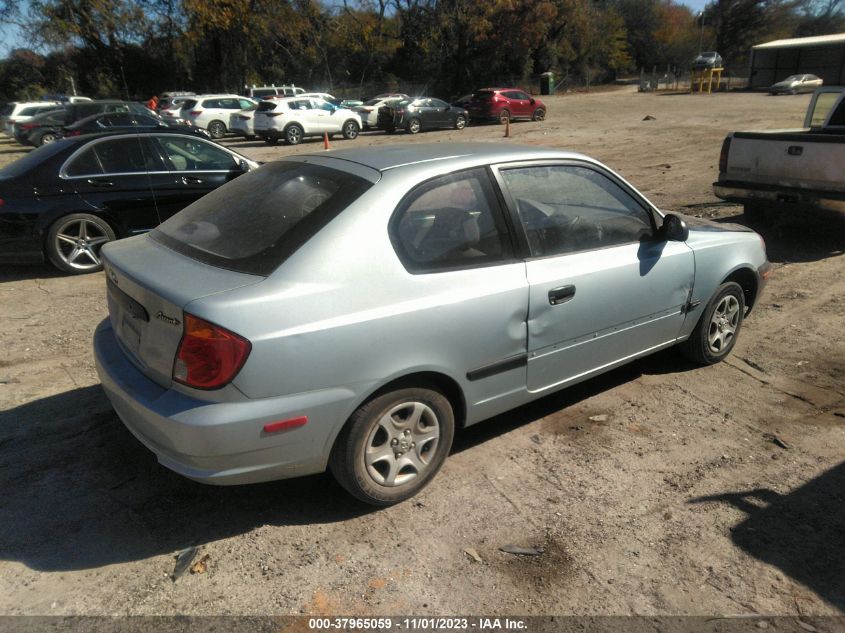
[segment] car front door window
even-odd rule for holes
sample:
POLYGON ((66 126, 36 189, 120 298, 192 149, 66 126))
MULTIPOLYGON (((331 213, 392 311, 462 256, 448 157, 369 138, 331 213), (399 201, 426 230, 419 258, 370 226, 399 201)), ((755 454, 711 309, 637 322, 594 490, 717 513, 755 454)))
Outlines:
POLYGON ((691 249, 684 243, 656 240, 650 211, 610 176, 588 165, 566 164, 500 169, 500 174, 515 223, 524 231, 531 257, 525 264, 529 283, 528 358, 527 387, 532 392, 563 386, 619 361, 653 349, 674 344, 685 319, 684 306, 692 289, 694 262, 691 249))
POLYGON ((502 170, 502 177, 513 198, 532 256, 539 257, 600 248, 639 241, 654 234, 650 215, 637 201, 606 176, 590 168, 570 165, 560 165, 502 170))
POLYGON ((173 171, 232 171, 236 166, 234 158, 231 154, 199 139, 184 137, 167 136, 159 139, 161 145, 173 171))

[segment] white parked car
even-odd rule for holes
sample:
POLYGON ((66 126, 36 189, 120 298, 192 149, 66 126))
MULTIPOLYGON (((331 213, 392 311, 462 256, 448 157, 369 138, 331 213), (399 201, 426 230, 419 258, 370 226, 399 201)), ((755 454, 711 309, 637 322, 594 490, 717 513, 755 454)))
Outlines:
POLYGON ((378 128, 377 124, 379 109, 384 106, 393 105, 404 99, 409 98, 405 95, 400 96, 380 97, 373 98, 352 109, 361 117, 364 129, 373 128, 378 128))
POLYGON ((255 138, 254 123, 254 118, 258 104, 249 107, 229 115, 229 132, 247 139, 251 140, 255 138))
POLYGON ((232 113, 256 105, 255 101, 249 98, 231 94, 229 95, 198 95, 183 102, 177 118, 183 119, 191 125, 205 129, 213 139, 222 138, 228 131, 227 124, 232 113))
POLYGON ((12 136, 14 123, 18 121, 31 119, 34 116, 62 106, 56 101, 37 101, 35 102, 12 102, 5 105, 0 111, 0 127, 7 135, 12 136))
POLYGON ((293 97, 289 98, 268 100, 260 102, 255 112, 254 125, 255 134, 263 139, 269 144, 276 144, 281 138, 291 145, 296 145, 306 136, 340 133, 348 140, 356 139, 362 125, 360 116, 351 110, 337 107, 322 99, 306 97, 293 97))

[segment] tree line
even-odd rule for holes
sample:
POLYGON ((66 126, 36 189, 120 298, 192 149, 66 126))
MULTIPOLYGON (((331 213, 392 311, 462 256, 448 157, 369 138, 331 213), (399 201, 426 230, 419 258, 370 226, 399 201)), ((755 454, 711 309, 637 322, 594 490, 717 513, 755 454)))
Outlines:
POLYGON ((90 97, 120 96, 144 99, 167 90, 240 92, 246 84, 289 83, 355 97, 413 86, 444 97, 458 96, 483 85, 509 83, 535 87, 538 74, 551 70, 564 86, 604 83, 641 68, 684 71, 700 50, 719 50, 729 71, 744 75, 751 45, 774 39, 845 31, 842 0, 714 0, 699 14, 672 0, 334 0, 145 0, 0 0, 0 19, 17 29, 32 46, 14 50, 0 62, 0 101, 75 91, 90 97))

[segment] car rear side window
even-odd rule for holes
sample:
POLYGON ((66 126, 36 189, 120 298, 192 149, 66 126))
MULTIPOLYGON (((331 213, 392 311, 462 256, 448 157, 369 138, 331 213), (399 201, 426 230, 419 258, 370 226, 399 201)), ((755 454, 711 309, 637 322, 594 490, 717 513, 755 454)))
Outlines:
POLYGON ((491 182, 485 169, 479 168, 439 177, 424 183, 409 193, 400 204, 391 221, 391 237, 394 247, 407 269, 413 272, 432 272, 497 263, 511 258, 512 249, 491 182))
POLYGON ((370 182, 345 172, 311 164, 291 161, 280 161, 265 165, 236 179, 201 198, 162 224, 150 234, 153 239, 189 257, 219 267, 251 274, 268 275, 329 222, 372 186, 370 182))
POLYGON ((95 154, 93 147, 89 147, 75 158, 68 166, 65 171, 67 176, 74 177, 89 175, 102 174, 103 170, 95 154))

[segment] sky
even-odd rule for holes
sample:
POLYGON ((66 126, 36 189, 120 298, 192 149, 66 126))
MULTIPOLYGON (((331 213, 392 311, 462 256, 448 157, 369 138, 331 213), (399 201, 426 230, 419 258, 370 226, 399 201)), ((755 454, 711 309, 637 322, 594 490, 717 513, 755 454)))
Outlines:
MULTIPOLYGON (((0 59, 6 57, 10 51, 16 48, 22 47, 26 45, 26 39, 16 26, 7 24, 0 24, 0 59)), ((708 0, 683 0, 679 3, 689 7, 695 12, 701 11, 706 3, 707 5, 708 0)))

